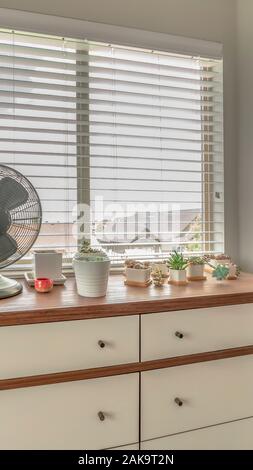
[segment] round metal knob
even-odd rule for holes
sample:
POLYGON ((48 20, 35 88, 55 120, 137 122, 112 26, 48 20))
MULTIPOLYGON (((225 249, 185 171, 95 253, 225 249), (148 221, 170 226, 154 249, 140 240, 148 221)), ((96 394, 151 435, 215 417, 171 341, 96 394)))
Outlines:
POLYGON ((105 420, 105 416, 103 412, 101 411, 98 412, 98 417, 100 421, 104 421, 105 420))
POLYGON ((105 342, 101 340, 100 341, 99 339, 98 344, 100 348, 104 348, 105 346, 105 342))
POLYGON ((180 408, 183 404, 183 401, 179 398, 177 396, 174 400, 174 401, 180 408))
POLYGON ((182 339, 184 336, 184 334, 178 331, 176 331, 175 334, 176 337, 180 339, 182 339))

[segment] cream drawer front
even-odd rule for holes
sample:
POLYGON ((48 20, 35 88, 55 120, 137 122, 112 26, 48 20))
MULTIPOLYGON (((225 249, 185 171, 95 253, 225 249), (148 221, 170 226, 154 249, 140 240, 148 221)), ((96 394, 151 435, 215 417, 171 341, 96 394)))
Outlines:
POLYGON ((142 361, 171 357, 209 351, 219 350, 253 344, 253 304, 240 305, 180 311, 164 313, 142 315, 141 321, 142 341, 142 361), (179 334, 183 335, 182 339, 179 334))
POLYGON ((129 374, 129 375, 104 378, 12 390, 0 391, 0 449, 98 449, 119 446, 138 441, 138 374, 129 374), (102 422, 98 416, 98 412, 103 412, 105 418, 102 422))
POLYGON ((175 435, 152 440, 141 443, 141 449, 144 450, 223 450, 253 450, 253 419, 251 418, 206 428, 175 435))
POLYGON ((246 417, 253 416, 253 355, 234 358, 157 370, 142 373, 142 385, 141 389, 142 397, 141 407, 142 417, 142 440, 146 440, 167 435, 234 420, 246 417), (175 401, 176 397, 182 401, 183 405, 179 406, 175 401))
POLYGON ((86 320, 33 325, 0 327, 0 355, 1 359, 0 370, 0 379, 23 376, 35 375, 97 367, 134 362, 139 362, 139 329, 137 316, 122 317, 86 320), (104 342, 104 347, 100 348, 99 341, 104 342))

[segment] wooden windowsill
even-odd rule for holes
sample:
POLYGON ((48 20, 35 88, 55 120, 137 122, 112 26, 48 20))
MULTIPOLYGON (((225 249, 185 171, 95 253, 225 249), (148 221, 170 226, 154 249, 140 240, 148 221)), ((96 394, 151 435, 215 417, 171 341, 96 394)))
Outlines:
POLYGON ((217 281, 211 278, 206 281, 192 282, 185 286, 175 286, 166 284, 161 288, 156 288, 152 286, 145 288, 124 286, 124 275, 110 275, 107 297, 91 299, 78 296, 74 278, 67 279, 65 286, 55 286, 52 292, 47 294, 40 294, 23 282, 23 293, 15 297, 0 300, 0 326, 15 325, 94 318, 129 315, 136 314, 210 307, 248 303, 253 303, 253 274, 242 273, 239 279, 235 281, 217 281))

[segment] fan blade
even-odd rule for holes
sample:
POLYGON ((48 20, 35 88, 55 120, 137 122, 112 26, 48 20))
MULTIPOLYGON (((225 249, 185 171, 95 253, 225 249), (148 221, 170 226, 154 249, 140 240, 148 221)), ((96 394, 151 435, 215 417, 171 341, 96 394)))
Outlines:
POLYGON ((7 234, 5 235, 1 235, 0 238, 0 262, 4 261, 13 255, 17 250, 17 245, 16 241, 9 235, 7 234))
POLYGON ((28 200, 29 196, 27 191, 20 183, 9 177, 4 177, 0 182, 0 209, 3 211, 9 211, 18 207, 24 204, 28 200))

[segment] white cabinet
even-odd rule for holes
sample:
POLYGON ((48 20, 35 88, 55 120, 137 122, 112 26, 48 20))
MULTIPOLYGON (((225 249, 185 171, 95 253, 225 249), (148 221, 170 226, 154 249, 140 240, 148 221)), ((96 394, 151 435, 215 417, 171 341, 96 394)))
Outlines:
POLYGON ((67 371, 114 365, 139 361, 139 320, 137 315, 122 317, 60 322, 45 324, 0 327, 0 379, 67 371))
POLYGON ((253 304, 246 304, 244 305, 239 305, 199 309, 170 312, 147 314, 141 316, 141 357, 142 361, 146 361, 203 352, 233 348, 253 344, 253 304))
POLYGON ((157 439, 142 442, 140 448, 143 450, 253 450, 253 418, 228 423, 178 434, 173 436, 167 436, 157 439))
MULTIPOLYGON (((160 367, 159 361, 148 365, 148 371, 138 373, 143 369, 137 364, 129 368, 129 364, 139 362, 141 351, 141 361, 147 361, 231 348, 253 344, 253 304, 149 314, 135 315, 40 324, 0 327, 0 380, 23 377, 20 386, 24 385, 29 375, 29 384, 41 380, 34 375, 120 365, 114 372, 122 375, 0 391, 0 449, 88 449, 138 450, 141 430, 141 449, 253 449, 253 385, 253 354, 231 358, 152 370, 152 367, 160 367)), ((71 380, 71 373, 60 377, 71 380)), ((9 381, 1 385, 10 387, 13 381, 9 381)), ((53 376, 48 381, 58 380, 53 376)))
POLYGON ((247 417, 253 416, 253 355, 201 363, 150 371, 142 373, 141 396, 141 432, 142 440, 148 440, 153 438, 181 432, 247 417))
POLYGON ((139 405, 138 401, 139 391, 139 374, 126 375, 35 387, 0 391, 0 449, 100 449, 125 445, 138 441, 139 437, 139 405))

